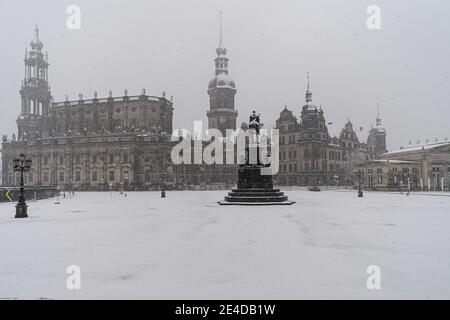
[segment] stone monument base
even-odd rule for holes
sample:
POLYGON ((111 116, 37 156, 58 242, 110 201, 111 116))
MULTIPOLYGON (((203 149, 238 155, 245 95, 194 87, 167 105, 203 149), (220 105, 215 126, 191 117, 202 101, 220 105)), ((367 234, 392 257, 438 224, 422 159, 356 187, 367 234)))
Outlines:
POLYGON ((262 206, 273 205, 291 205, 296 202, 289 201, 287 195, 286 197, 282 191, 281 193, 279 189, 234 189, 226 196, 224 201, 217 202, 221 205, 240 205, 253 206, 258 205, 262 206))
POLYGON ((242 205, 249 206, 286 205, 293 205, 295 202, 289 200, 280 189, 273 189, 272 176, 268 175, 261 175, 261 170, 264 166, 245 166, 238 169, 238 184, 237 189, 233 189, 224 200, 217 202, 221 205, 242 205))

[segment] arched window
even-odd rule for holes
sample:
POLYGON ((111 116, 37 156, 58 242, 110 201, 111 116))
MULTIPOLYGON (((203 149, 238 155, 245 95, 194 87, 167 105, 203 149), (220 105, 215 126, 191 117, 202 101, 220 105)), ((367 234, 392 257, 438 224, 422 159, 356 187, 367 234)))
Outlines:
POLYGON ((114 163, 114 156, 112 153, 110 156, 110 162, 109 160, 110 164, 112 164, 114 163))

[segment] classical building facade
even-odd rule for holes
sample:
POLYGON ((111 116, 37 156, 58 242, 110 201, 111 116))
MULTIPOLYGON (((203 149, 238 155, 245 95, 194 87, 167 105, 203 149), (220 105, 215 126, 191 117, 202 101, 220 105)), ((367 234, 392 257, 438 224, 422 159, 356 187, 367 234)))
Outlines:
POLYGON ((412 146, 395 150, 382 154, 379 159, 366 161, 354 167, 355 185, 359 182, 358 176, 361 174, 363 186, 369 189, 376 190, 406 190, 409 182, 412 190, 435 191, 450 190, 450 142, 438 142, 435 143, 417 146, 412 146))
POLYGON ((382 155, 382 159, 394 160, 413 161, 420 162, 420 183, 424 190, 446 190, 450 189, 450 142, 445 141, 419 146, 413 146, 391 151, 382 155))
POLYGON ((416 190, 420 188, 421 164, 419 161, 415 161, 378 159, 371 159, 354 166, 353 184, 356 186, 360 183, 364 189, 379 191, 408 191, 408 182, 411 190, 416 190))

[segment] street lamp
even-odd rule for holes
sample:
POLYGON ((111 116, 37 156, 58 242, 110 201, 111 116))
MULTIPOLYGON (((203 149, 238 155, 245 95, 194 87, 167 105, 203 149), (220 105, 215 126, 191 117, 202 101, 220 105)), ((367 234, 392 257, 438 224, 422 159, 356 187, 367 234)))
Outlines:
POLYGON ((20 172, 20 194, 18 202, 16 206, 16 213, 15 218, 28 218, 27 211, 27 205, 25 201, 24 178, 24 172, 27 172, 31 170, 32 160, 26 158, 25 154, 21 153, 19 157, 13 160, 13 168, 15 172, 20 172))
POLYGON ((358 193, 358 197, 363 197, 363 193, 361 185, 362 172, 360 170, 358 174, 359 178, 358 193))
POLYGON ((165 183, 165 173, 161 173, 160 176, 160 184, 161 194, 161 198, 166 198, 165 183))

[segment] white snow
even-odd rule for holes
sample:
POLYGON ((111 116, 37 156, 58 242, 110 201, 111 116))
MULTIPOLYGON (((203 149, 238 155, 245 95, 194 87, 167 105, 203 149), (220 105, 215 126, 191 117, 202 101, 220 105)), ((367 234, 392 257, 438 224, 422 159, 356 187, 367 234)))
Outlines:
POLYGON ((29 219, 14 219, 14 203, 0 204, 0 299, 28 298, 69 299, 95 298, 156 299, 306 299, 314 298, 351 299, 435 299, 450 298, 450 194, 428 195, 365 192, 365 198, 357 198, 355 192, 334 190, 319 192, 294 190, 285 192, 296 204, 292 206, 270 207, 219 207, 215 201, 222 199, 227 191, 187 192, 168 192, 165 200, 156 192, 131 193, 127 196, 107 193, 77 193, 74 198, 60 199, 61 205, 54 204, 55 199, 29 203, 29 219), (68 290, 66 268, 77 264, 81 269, 81 290, 68 290), (381 290, 368 290, 366 268, 377 264, 381 269, 381 290))
POLYGON ((415 161, 399 160, 381 159, 371 159, 373 160, 369 160, 366 162, 379 163, 385 163, 402 164, 420 164, 420 162, 419 161, 415 161))
POLYGON ((400 149, 391 151, 384 154, 385 155, 390 155, 394 154, 411 152, 415 152, 423 150, 428 150, 441 147, 443 146, 450 145, 450 142, 437 142, 439 143, 434 143, 423 145, 418 145, 405 147, 400 149))

